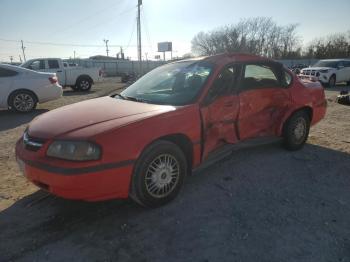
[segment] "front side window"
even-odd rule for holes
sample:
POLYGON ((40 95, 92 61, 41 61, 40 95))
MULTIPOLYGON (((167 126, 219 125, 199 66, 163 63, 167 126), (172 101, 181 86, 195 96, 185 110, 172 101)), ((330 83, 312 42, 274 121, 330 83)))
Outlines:
POLYGON ((59 69, 59 65, 58 60, 48 60, 48 63, 49 69, 59 69))
POLYGON ((197 97, 212 71, 213 66, 210 63, 201 61, 200 62, 194 61, 185 61, 170 64, 159 67, 144 76, 121 93, 121 95, 128 99, 155 104, 172 105, 185 105, 190 103, 197 97))
POLYGON ((10 77, 14 76, 18 74, 17 72, 9 69, 4 68, 0 68, 0 76, 1 78, 6 77, 10 77))
POLYGON ((244 89, 248 89, 261 88, 274 87, 279 86, 279 83, 277 75, 275 71, 272 67, 265 65, 261 65, 249 64, 245 66, 244 78, 243 76, 242 87, 244 89))
POLYGON ((41 70, 45 69, 45 61, 43 60, 36 60, 34 61, 30 64, 29 64, 27 68, 33 70, 38 71, 36 70, 41 70))
POLYGON ((209 89, 208 94, 206 99, 207 103, 212 101, 215 98, 219 96, 223 96, 232 93, 238 72, 238 67, 234 65, 231 65, 222 70, 222 72, 218 75, 211 88, 209 89))

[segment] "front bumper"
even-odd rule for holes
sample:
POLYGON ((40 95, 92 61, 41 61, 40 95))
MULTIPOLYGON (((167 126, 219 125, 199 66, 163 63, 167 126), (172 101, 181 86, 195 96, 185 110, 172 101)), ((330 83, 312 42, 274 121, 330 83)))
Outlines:
POLYGON ((24 148, 22 138, 16 143, 16 157, 22 171, 27 179, 42 189, 60 197, 68 199, 91 201, 97 201, 111 199, 123 199, 128 198, 132 172, 133 168, 133 161, 127 161, 111 164, 103 164, 91 166, 71 168, 67 166, 63 167, 55 164, 49 159, 43 162, 43 158, 38 156, 40 152, 32 152, 24 148))
POLYGON ((327 84, 329 81, 330 76, 327 74, 319 73, 317 76, 317 73, 311 73, 304 74, 306 73, 302 73, 298 76, 303 79, 307 79, 313 81, 318 81, 324 84, 327 84))

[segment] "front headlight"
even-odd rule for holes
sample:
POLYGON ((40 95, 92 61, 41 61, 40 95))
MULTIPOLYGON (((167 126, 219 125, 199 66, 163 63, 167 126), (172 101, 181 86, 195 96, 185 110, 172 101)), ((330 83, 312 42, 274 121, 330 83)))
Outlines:
POLYGON ((101 154, 101 150, 99 146, 93 143, 85 141, 54 141, 49 147, 47 151, 47 156, 68 160, 77 161, 83 161, 96 160, 100 159, 101 154))

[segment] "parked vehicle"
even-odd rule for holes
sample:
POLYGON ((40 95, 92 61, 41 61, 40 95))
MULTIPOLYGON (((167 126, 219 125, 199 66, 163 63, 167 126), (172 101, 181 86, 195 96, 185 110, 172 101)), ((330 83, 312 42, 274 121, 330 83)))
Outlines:
POLYGON ((22 67, 37 71, 44 72, 52 72, 56 73, 60 84, 65 87, 68 86, 74 90, 85 91, 89 91, 91 88, 93 83, 97 82, 101 79, 102 75, 102 71, 100 69, 94 68, 69 67, 65 67, 64 63, 61 59, 55 58, 46 58, 42 59, 35 59, 29 60, 20 66, 22 67))
POLYGON ((94 99, 63 107, 44 114, 32 121, 16 145, 16 153, 19 164, 28 179, 46 191, 65 198, 95 201, 116 198, 131 198, 143 205, 152 207, 164 204, 175 198, 182 186, 186 177, 193 170, 208 165, 229 154, 236 148, 279 140, 283 140, 285 147, 290 150, 297 150, 303 147, 308 137, 310 125, 314 125, 324 117, 326 110, 326 101, 324 91, 319 82, 303 82, 281 64, 258 56, 231 54, 225 54, 199 59, 194 59, 167 64, 152 71, 141 78, 118 95, 94 99))
POLYGON ((57 99, 62 96, 62 88, 58 83, 56 74, 52 73, 41 73, 26 69, 16 66, 0 64, 0 108, 8 108, 18 112, 29 112, 36 108, 37 103, 42 103, 57 99))
POLYGON ((307 67, 309 67, 305 64, 295 64, 297 65, 293 65, 291 68, 292 71, 297 74, 300 74, 301 70, 307 67))
POLYGON ((63 66, 66 67, 78 67, 79 65, 75 63, 73 63, 63 62, 63 66))
POLYGON ((343 82, 347 82, 348 85, 350 85, 350 60, 342 59, 332 59, 328 60, 321 60, 319 61, 311 67, 305 68, 301 70, 301 75, 308 76, 313 76, 318 78, 321 83, 330 87, 334 87, 338 83, 343 82))

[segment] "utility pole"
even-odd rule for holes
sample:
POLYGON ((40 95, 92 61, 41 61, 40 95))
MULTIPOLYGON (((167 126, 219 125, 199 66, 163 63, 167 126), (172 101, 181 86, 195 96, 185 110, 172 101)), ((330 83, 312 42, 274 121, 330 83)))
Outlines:
POLYGON ((19 57, 20 63, 22 63, 22 59, 20 54, 19 57))
POLYGON ((142 51, 141 28, 141 15, 140 8, 142 4, 142 0, 138 0, 138 8, 137 25, 137 32, 138 30, 137 37, 138 51, 139 69, 139 74, 142 75, 142 51))
POLYGON ((104 39, 103 42, 104 40, 106 46, 106 50, 107 58, 109 56, 109 52, 108 45, 109 40, 104 39))
POLYGON ((23 56, 24 62, 26 62, 26 60, 25 51, 26 47, 24 47, 24 44, 22 39, 21 41, 21 45, 23 56))

